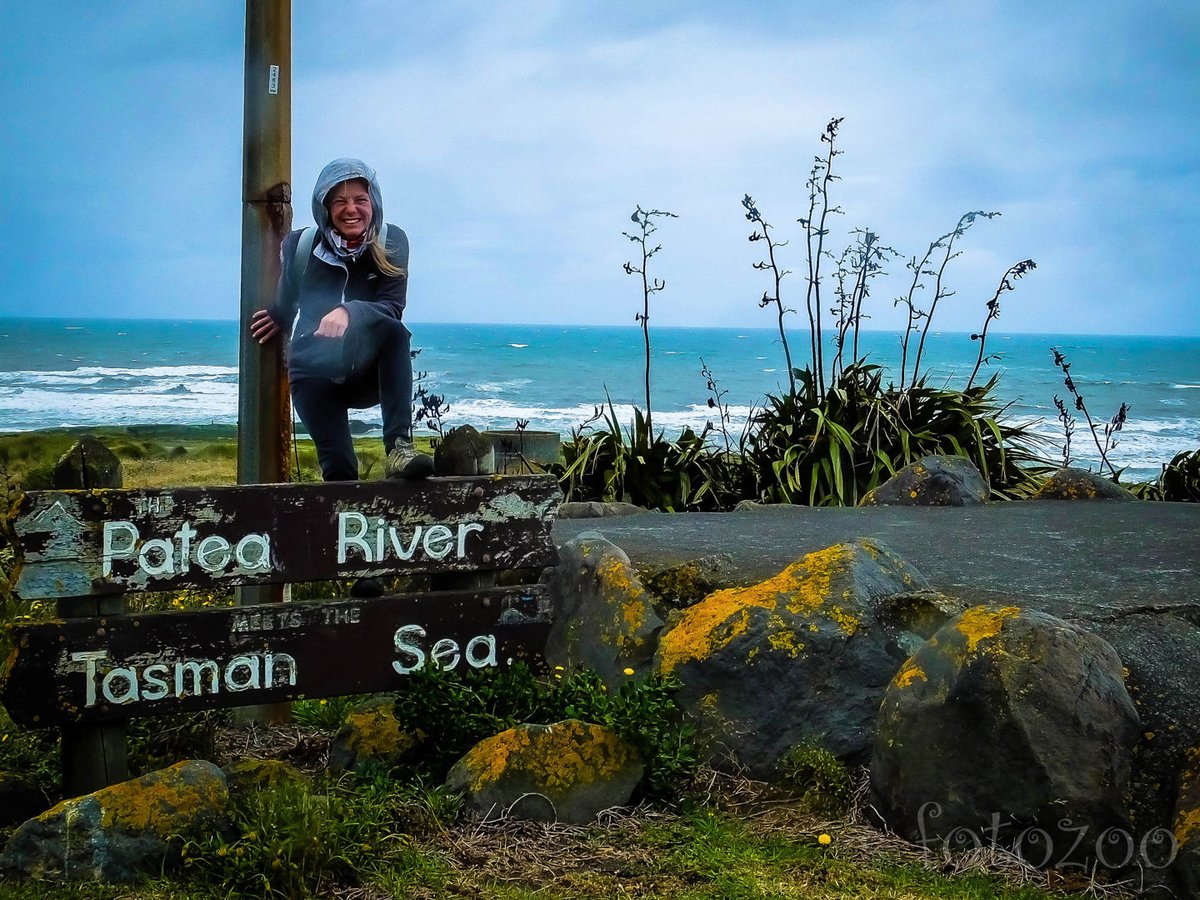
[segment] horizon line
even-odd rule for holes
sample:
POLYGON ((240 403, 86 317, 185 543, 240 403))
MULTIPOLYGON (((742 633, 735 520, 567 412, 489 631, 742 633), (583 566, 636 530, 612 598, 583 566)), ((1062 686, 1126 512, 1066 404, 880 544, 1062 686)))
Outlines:
MULTIPOLYGON (((238 318, 192 317, 147 317, 32 315, 15 315, 0 312, 0 321, 128 322, 199 323, 237 324, 238 318)), ((406 324, 417 325, 476 327, 504 327, 596 328, 641 331, 641 326, 634 324, 599 323, 525 322, 456 322, 413 320, 405 320, 406 324)), ((1066 337, 1109 337, 1191 339, 1200 338, 1200 333, 1192 334, 1137 332, 1080 332, 1014 330, 991 332, 990 336, 1043 335, 1060 335, 1066 337)), ((699 325, 664 323, 651 327, 652 332, 656 329, 693 329, 729 331, 761 331, 778 332, 775 327, 755 325, 699 325)), ((860 333, 877 334, 901 334, 903 329, 862 328, 860 333)), ((975 332, 941 329, 929 331, 933 335, 970 335, 975 332)), ((799 327, 789 329, 789 333, 808 334, 812 329, 799 327)))

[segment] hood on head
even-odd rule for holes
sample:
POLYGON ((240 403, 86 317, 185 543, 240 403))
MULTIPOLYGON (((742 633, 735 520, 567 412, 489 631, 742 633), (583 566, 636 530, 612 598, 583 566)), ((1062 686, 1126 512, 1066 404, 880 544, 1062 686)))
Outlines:
POLYGON ((326 234, 333 230, 329 212, 325 205, 325 199, 337 184, 353 179, 364 179, 368 185, 368 191, 372 206, 372 218, 367 237, 367 243, 374 239, 384 221, 382 198, 375 171, 360 160, 351 158, 336 159, 325 166, 318 176, 312 198, 312 212, 316 225, 326 234))

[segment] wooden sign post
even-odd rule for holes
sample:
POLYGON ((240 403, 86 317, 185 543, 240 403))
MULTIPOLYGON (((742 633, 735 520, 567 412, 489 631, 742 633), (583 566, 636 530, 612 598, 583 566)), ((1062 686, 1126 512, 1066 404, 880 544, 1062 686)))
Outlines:
MULTIPOLYGON (((25 598, 90 598, 93 605, 132 591, 325 580, 408 572, 435 574, 543 568, 558 561, 549 529, 560 495, 553 477, 488 477, 135 491, 108 490, 31 492, 21 500, 14 523, 22 554, 16 593, 25 598)), ((6 664, 0 697, 16 722, 36 727, 109 722, 131 717, 397 689, 405 676, 430 662, 449 668, 504 667, 519 659, 538 664, 549 627, 547 595, 539 585, 145 614, 104 614, 14 627, 15 650, 6 664)))

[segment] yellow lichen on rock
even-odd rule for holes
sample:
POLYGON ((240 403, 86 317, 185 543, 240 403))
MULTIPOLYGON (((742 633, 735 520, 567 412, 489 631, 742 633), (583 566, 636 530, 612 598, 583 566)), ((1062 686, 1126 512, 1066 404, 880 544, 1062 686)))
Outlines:
POLYGON ((471 791, 478 793, 507 775, 520 773, 532 776, 538 784, 551 791, 588 783, 614 775, 634 760, 635 751, 612 731, 601 726, 573 720, 545 727, 529 726, 513 728, 478 744, 461 761, 469 773, 471 791))
POLYGON ((368 706, 353 710, 346 717, 345 724, 350 727, 351 733, 348 745, 358 756, 375 759, 386 759, 410 749, 416 744, 416 739, 401 730, 391 704, 368 706))
MULTIPOLYGON (((831 585, 835 575, 847 569, 853 553, 852 545, 840 544, 807 555, 778 574, 756 585, 717 591, 685 611, 675 626, 662 636, 659 646, 659 671, 664 674, 672 672, 680 665, 691 660, 704 658, 726 646, 748 629, 750 609, 761 608, 777 614, 785 610, 793 616, 812 616, 828 606, 831 585)), ((861 624, 858 618, 838 605, 826 609, 828 616, 847 636, 854 634, 861 624)), ((768 639, 772 647, 795 655, 804 646, 795 643, 793 628, 776 615, 781 627, 789 633, 790 641, 779 636, 775 627, 771 629, 768 639)), ((867 553, 879 553, 878 548, 863 542, 867 553)))
POLYGON ((1020 614, 1020 608, 1013 606, 999 608, 980 606, 965 611, 954 626, 966 639, 968 653, 974 653, 981 641, 994 637, 1002 630, 1004 622, 1020 614))
MULTIPOLYGON (((150 832, 164 838, 178 831, 181 821, 188 821, 202 811, 221 807, 227 802, 228 792, 224 781, 221 777, 187 779, 184 772, 195 764, 185 761, 158 772, 103 789, 93 795, 101 808, 100 823, 103 828, 115 827, 130 833, 150 832)), ((68 800, 43 814, 42 818, 51 817, 65 805, 76 801, 68 800)))
POLYGON ((898 688, 907 688, 916 680, 928 681, 927 677, 923 669, 911 657, 904 665, 894 678, 892 683, 898 688))

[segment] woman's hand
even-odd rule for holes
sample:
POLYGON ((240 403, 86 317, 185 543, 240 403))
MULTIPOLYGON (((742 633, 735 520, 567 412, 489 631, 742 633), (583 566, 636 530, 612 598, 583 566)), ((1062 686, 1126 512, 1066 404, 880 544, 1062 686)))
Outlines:
POLYGON ((336 338, 341 337, 345 334, 349 323, 349 315, 344 306, 338 306, 323 317, 314 335, 320 337, 336 338))
POLYGON ((271 340, 279 333, 280 329, 266 309, 253 312, 250 328, 252 337, 261 344, 265 344, 271 340))

